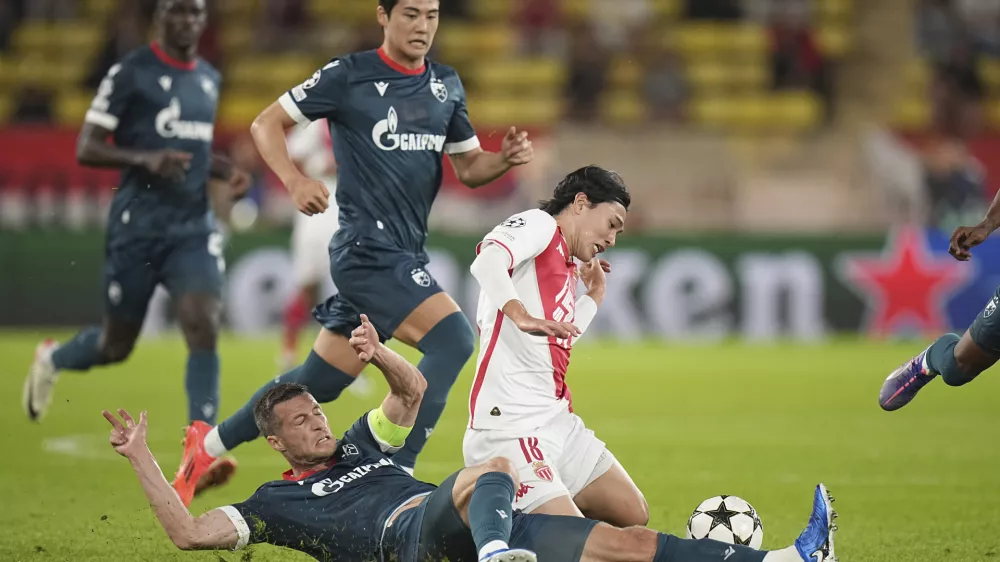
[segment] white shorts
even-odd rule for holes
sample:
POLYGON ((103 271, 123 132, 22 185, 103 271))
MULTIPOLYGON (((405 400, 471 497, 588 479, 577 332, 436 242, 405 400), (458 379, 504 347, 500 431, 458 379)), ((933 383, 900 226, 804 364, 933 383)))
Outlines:
POLYGON ((322 284, 330 277, 329 244, 334 234, 339 229, 338 210, 335 206, 331 206, 325 213, 309 216, 297 212, 294 224, 291 245, 293 266, 297 281, 300 286, 312 284, 322 284))
POLYGON ((615 465, 616 460, 604 443, 587 427, 579 416, 568 411, 561 413, 544 426, 532 430, 517 432, 494 430, 467 429, 463 444, 465 467, 477 465, 496 457, 504 457, 511 461, 517 469, 521 483, 516 495, 514 507, 526 513, 559 496, 568 495, 572 498, 615 465))

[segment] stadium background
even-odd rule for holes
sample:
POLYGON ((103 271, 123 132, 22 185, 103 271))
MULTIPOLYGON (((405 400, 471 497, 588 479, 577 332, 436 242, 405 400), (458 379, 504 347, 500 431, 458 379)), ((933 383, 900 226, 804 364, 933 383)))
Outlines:
MULTIPOLYGON (((943 329, 964 329, 1000 283, 1000 243, 990 240, 967 265, 946 257, 947 235, 955 224, 976 222, 1000 184, 1000 97, 1000 0, 442 0, 443 20, 432 55, 462 72, 472 117, 487 148, 512 124, 531 131, 537 160, 485 188, 470 192, 449 173, 433 214, 430 269, 469 314, 478 288, 467 272, 477 237, 508 215, 532 205, 568 170, 593 162, 622 172, 637 201, 620 246, 608 254, 615 269, 595 330, 574 354, 570 377, 578 409, 621 459, 650 500, 654 525, 678 533, 696 503, 718 493, 739 494, 755 504, 764 521, 766 548, 790 542, 805 519, 809 487, 822 478, 841 499, 843 560, 987 560, 999 551, 995 431, 999 419, 990 399, 1000 389, 991 372, 960 392, 935 387, 910 408, 888 416, 874 402, 882 378, 943 329)), ((99 409, 122 406, 151 412, 150 445, 168 472, 180 458, 183 350, 163 294, 158 295, 137 351, 127 364, 80 376, 64 375, 51 416, 39 427, 25 421, 16 404, 34 345, 43 334, 65 338, 73 328, 99 319, 103 223, 117 174, 79 168, 73 159, 76 134, 98 81, 118 56, 149 39, 151 0, 0 0, 0 382, 3 461, 0 560, 210 559, 171 551, 124 464, 107 449, 99 409)), ((226 337, 222 345, 224 414, 230 412, 262 381, 275 375, 281 308, 293 287, 287 247, 293 208, 283 188, 262 166, 247 132, 255 114, 334 55, 379 45, 374 0, 208 0, 212 17, 201 50, 225 75, 216 145, 255 175, 251 195, 228 216, 226 337)), ((418 468, 418 476, 438 480, 458 466, 469 374, 467 369, 418 468)), ((280 460, 258 442, 237 452, 243 468, 234 485, 196 501, 194 511, 241 499, 280 469, 280 460)), ((347 397, 328 409, 333 423, 345 424, 377 398, 347 397)), ((258 549, 252 559, 296 559, 273 549, 258 549)))

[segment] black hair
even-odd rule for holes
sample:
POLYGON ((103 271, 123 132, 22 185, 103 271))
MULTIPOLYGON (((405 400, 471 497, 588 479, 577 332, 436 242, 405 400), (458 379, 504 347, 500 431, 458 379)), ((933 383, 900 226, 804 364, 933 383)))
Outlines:
POLYGON ((276 434, 279 424, 274 418, 273 412, 276 405, 309 393, 304 385, 296 383, 283 383, 272 387, 265 392, 256 402, 253 409, 254 421, 261 435, 265 437, 276 434))
POLYGON ((555 188, 551 199, 540 201, 539 205, 540 209, 554 216, 558 214, 572 204, 578 193, 584 193, 589 200, 591 206, 606 202, 619 202, 627 211, 631 202, 631 198, 624 181, 619 174, 594 165, 589 165, 574 171, 565 177, 555 188))
POLYGON ((398 4, 398 0, 378 0, 379 6, 383 7, 387 15, 387 16, 391 15, 392 9, 398 4))

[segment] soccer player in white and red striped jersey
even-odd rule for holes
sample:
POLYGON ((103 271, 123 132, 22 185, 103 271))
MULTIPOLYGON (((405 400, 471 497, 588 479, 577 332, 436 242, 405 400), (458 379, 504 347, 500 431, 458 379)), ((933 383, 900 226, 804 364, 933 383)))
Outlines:
POLYGON ((322 181, 331 194, 330 207, 326 212, 310 216, 296 212, 291 241, 292 262, 298 288, 286 306, 284 313, 282 367, 288 370, 301 363, 297 348, 299 334, 311 316, 310 312, 320 297, 319 291, 322 284, 329 276, 330 266, 328 247, 332 237, 339 227, 338 209, 332 196, 336 188, 336 166, 328 124, 325 119, 298 126, 289 131, 287 141, 289 155, 306 176, 322 181))
POLYGON ((614 245, 625 224, 631 197, 620 175, 592 165, 572 172, 556 187, 552 198, 537 208, 513 216, 487 234, 477 249, 478 256, 470 269, 482 287, 477 314, 481 342, 475 379, 470 394, 470 419, 463 446, 466 467, 497 456, 513 460, 521 479, 514 507, 528 513, 583 516, 620 526, 643 525, 648 521, 648 507, 643 496, 622 466, 573 410, 570 393, 565 381, 572 346, 591 323, 603 298, 610 265, 596 256, 614 245), (588 293, 576 299, 577 279, 581 279, 588 293))

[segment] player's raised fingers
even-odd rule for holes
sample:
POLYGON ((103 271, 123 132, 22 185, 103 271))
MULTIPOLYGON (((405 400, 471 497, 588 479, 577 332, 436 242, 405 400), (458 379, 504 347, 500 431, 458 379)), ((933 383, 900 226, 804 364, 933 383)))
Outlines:
POLYGON ((368 324, 371 322, 370 321, 366 314, 362 313, 361 315, 360 313, 360 320, 362 323, 362 325, 368 324))
POLYGON ((517 132, 516 127, 512 126, 510 128, 505 135, 506 139, 510 140, 514 140, 516 136, 517 132))
POLYGON ((125 422, 126 427, 130 426, 135 424, 135 420, 132 417, 126 410, 119 408, 118 411, 119 414, 125 422))
POLYGON ((147 411, 143 410, 140 414, 139 426, 144 428, 147 424, 147 411))
POLYGON ((116 431, 121 431, 124 429, 120 421, 112 413, 107 410, 103 410, 102 414, 106 420, 107 419, 116 431))

